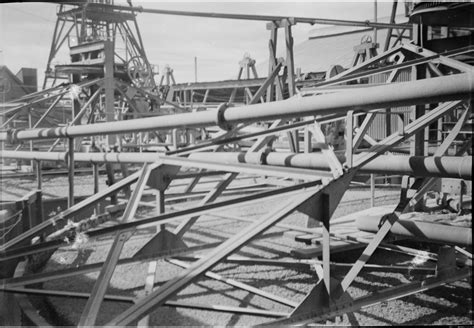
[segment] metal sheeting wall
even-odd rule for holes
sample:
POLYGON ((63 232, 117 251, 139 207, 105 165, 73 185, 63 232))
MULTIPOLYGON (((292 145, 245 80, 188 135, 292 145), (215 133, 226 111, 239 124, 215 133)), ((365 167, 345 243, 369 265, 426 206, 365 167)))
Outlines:
MULTIPOLYGON (((391 133, 402 129, 403 125, 407 125, 409 123, 411 107, 407 106, 405 107, 397 107, 391 109, 392 113, 400 113, 400 115, 391 114, 391 133)), ((376 140, 381 140, 387 136, 387 119, 386 115, 378 114, 371 125, 368 131, 368 135, 376 140)), ((393 83, 402 82, 406 82, 411 80, 411 68, 400 70, 400 71, 397 77, 393 83)), ((380 83, 385 83, 391 72, 370 76, 369 80, 369 84, 380 83)))

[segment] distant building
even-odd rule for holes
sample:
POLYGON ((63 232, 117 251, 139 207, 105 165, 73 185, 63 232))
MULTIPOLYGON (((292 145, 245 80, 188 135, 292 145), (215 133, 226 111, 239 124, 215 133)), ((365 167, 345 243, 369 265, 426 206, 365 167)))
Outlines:
POLYGON ((9 68, 4 65, 0 65, 0 103, 8 102, 19 98, 23 96, 37 91, 37 69, 29 68, 21 68, 17 74, 13 74, 9 68))

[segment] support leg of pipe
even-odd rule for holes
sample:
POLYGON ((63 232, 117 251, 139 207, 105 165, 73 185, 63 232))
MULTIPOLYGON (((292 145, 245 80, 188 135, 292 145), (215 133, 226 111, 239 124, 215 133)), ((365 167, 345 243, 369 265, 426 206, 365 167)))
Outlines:
POLYGON ((330 272, 330 222, 329 224, 331 214, 329 209, 330 199, 330 195, 325 193, 324 192, 321 196, 322 216, 323 228, 322 226, 323 238, 323 248, 322 252, 323 262, 323 279, 328 295, 330 296, 331 289, 330 280, 331 279, 330 272))
MULTIPOLYGON (((106 162, 107 185, 112 186, 115 182, 114 169, 112 164, 106 162)), ((117 204, 117 193, 116 195, 115 193, 110 195, 110 200, 112 204, 117 204)))
POLYGON ((68 208, 72 207, 74 204, 74 165, 75 167, 74 158, 74 138, 69 138, 68 141, 68 161, 69 165, 68 178, 69 185, 68 202, 68 208))
MULTIPOLYGON (((156 274, 156 270, 158 266, 158 260, 154 260, 149 262, 148 271, 145 280, 144 296, 148 295, 153 291, 154 287, 155 280, 156 274)), ((163 190, 157 190, 156 199, 157 206, 156 209, 157 215, 163 214, 165 213, 164 192, 163 190)), ((149 327, 150 317, 151 316, 147 315, 138 322, 137 327, 149 327)), ((163 223, 160 227, 161 231, 165 230, 165 226, 163 223)))
POLYGON ((353 115, 353 111, 348 111, 347 115, 346 124, 346 163, 347 167, 352 167, 353 165, 353 122, 354 124, 353 115))
MULTIPOLYGON (((164 225, 160 225, 160 229, 159 232, 152 236, 150 240, 134 254, 134 257, 139 257, 148 254, 153 254, 158 251, 162 251, 178 249, 182 249, 187 247, 180 237, 166 229, 164 225)), ((162 175, 167 168, 159 168, 164 172, 157 171, 156 175, 151 177, 149 183, 152 187, 157 189, 156 199, 157 203, 157 213, 162 215, 165 211, 165 191, 171 181, 164 182, 162 175), (156 179, 153 182, 152 179, 156 179)))
POLYGON ((36 163, 36 171, 37 185, 37 189, 40 190, 42 189, 42 171, 41 173, 42 162, 39 160, 37 160, 36 163))
POLYGON ((375 176, 374 174, 370 174, 370 181, 371 199, 371 207, 375 207, 375 176))
MULTIPOLYGON (((158 216, 159 215, 165 213, 165 195, 164 190, 157 190, 156 199, 157 211, 156 211, 158 216)), ((161 224, 160 226, 160 230, 164 230, 165 228, 165 224, 161 224)))
MULTIPOLYGON (((32 123, 32 119, 31 108, 28 112, 28 124, 30 129, 31 129, 33 124, 32 123)), ((33 140, 30 140, 29 142, 29 146, 31 153, 33 150, 33 140)), ((33 170, 34 161, 30 161, 31 173, 33 170)))
MULTIPOLYGON (((93 190, 93 194, 97 194, 99 191, 99 172, 98 163, 94 163, 92 164, 93 172, 93 185, 94 183, 93 190)), ((95 206, 95 213, 97 216, 100 212, 100 206, 98 202, 95 206)))
MULTIPOLYGON (((392 226, 398 218, 395 214, 387 215, 387 219, 372 240, 363 252, 363 253, 350 270, 346 275, 340 285, 340 292, 341 294, 347 290, 347 289, 357 276, 363 267, 374 252, 390 230, 392 226)), ((336 297, 338 296, 336 291, 336 297)))

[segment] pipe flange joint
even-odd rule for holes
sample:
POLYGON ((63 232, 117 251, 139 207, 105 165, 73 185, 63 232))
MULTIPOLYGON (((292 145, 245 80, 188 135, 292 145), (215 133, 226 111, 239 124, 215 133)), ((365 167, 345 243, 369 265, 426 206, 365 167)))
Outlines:
POLYGON ((264 165, 268 165, 267 159, 268 155, 272 151, 270 147, 265 147, 265 148, 259 151, 260 159, 260 164, 264 165))
POLYGON ((232 104, 227 103, 223 103, 219 105, 217 109, 217 124, 220 128, 224 130, 229 131, 233 128, 233 125, 230 124, 225 121, 224 112, 225 114, 226 109, 233 106, 232 104))

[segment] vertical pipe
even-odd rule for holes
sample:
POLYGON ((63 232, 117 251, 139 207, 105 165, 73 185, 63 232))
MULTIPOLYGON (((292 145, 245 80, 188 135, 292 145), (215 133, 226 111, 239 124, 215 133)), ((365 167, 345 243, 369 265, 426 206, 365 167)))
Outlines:
MULTIPOLYGON (((115 98, 114 91, 115 87, 114 82, 114 44, 110 41, 105 41, 104 44, 105 59, 104 70, 104 79, 105 101, 105 113, 107 122, 114 121, 115 109, 115 98)), ((107 142, 108 146, 109 146, 111 150, 116 143, 117 139, 116 135, 111 134, 107 136, 107 142)))
POLYGON ((195 78, 195 82, 197 82, 197 58, 195 55, 194 60, 194 68, 195 78))
POLYGON ((38 160, 36 162, 36 169, 37 185, 37 189, 40 190, 42 189, 42 177, 41 166, 41 162, 42 161, 38 160))
POLYGON ((371 207, 375 207, 375 176, 374 174, 370 174, 370 183, 371 197, 371 201, 370 205, 371 207))
MULTIPOLYGON (((31 107, 28 111, 28 121, 29 129, 33 128, 32 127, 32 119, 31 110, 32 110, 31 107)), ((30 140, 29 143, 30 152, 33 152, 33 140, 30 140)), ((31 172, 33 171, 34 165, 34 160, 30 161, 31 172)))
MULTIPOLYGON (((271 34, 269 42, 269 66, 268 77, 270 77, 273 71, 276 64, 276 56, 277 34, 278 30, 276 26, 272 26, 271 30, 271 34)), ((273 100, 274 89, 275 87, 275 83, 272 83, 268 88, 267 93, 267 97, 266 101, 269 102, 273 100)))
MULTIPOLYGON (((156 274, 157 264, 157 260, 149 261, 148 271, 145 282, 145 295, 147 295, 153 291, 154 283, 156 274)), ((157 211, 157 215, 164 214, 165 210, 164 197, 164 190, 159 189, 156 195, 157 211)), ((147 315, 137 322, 137 327, 149 327, 149 321, 150 317, 147 315)), ((160 225, 160 230, 165 230, 165 224, 160 225)))
POLYGON ((312 136, 308 126, 307 125, 304 129, 304 153, 309 153, 312 151, 312 147, 311 138, 312 136))
MULTIPOLYGON (((99 192, 99 174, 98 163, 94 163, 92 164, 93 172, 93 193, 96 194, 99 192)), ((99 203, 97 203, 95 209, 95 213, 97 216, 100 212, 100 207, 99 203)))
MULTIPOLYGON (((159 189, 156 195, 157 209, 157 215, 164 214, 165 212, 165 194, 164 190, 159 189)), ((165 224, 161 224, 160 226, 160 230, 165 230, 165 224)))
MULTIPOLYGON (((377 0, 374 0, 374 22, 377 22, 377 17, 378 15, 377 10, 378 8, 377 4, 377 0)), ((377 28, 375 27, 373 28, 374 36, 374 43, 377 43, 377 28)))
POLYGON ((443 118, 439 118, 437 124, 437 139, 438 143, 441 143, 443 139, 443 118))
POLYGON ((68 146, 69 158, 68 156, 69 164, 68 180, 69 184, 68 205, 68 209, 74 205, 74 138, 69 138, 68 141, 69 145, 68 146))
MULTIPOLYGON (((290 97, 294 96, 296 92, 295 79, 294 59, 293 50, 293 44, 294 42, 292 34, 292 28, 291 21, 287 20, 284 28, 285 30, 286 52, 286 64, 287 72, 288 76, 287 76, 289 96, 290 97)), ((299 152, 299 143, 298 130, 290 132, 292 136, 294 152, 297 153, 299 152)))
POLYGON ((461 216, 463 213, 463 196, 466 191, 466 184, 462 179, 460 182, 460 188, 459 205, 458 212, 461 216))
MULTIPOLYGON (((423 156, 425 153, 425 128, 416 133, 412 139, 410 151, 410 154, 416 156, 423 156)), ((426 67, 413 66, 412 69, 412 80, 418 80, 426 78, 426 67)), ((423 103, 422 105, 416 105, 412 107, 413 109, 412 116, 412 120, 415 120, 424 115, 426 111, 426 107, 423 103)))
POLYGON ((323 236, 323 247, 322 251, 323 265, 323 279, 329 296, 331 291, 330 280, 330 223, 329 225, 330 217, 330 195, 322 192, 320 201, 322 208, 322 212, 323 230, 322 228, 323 236))
MULTIPOLYGON (((388 28, 384 47, 384 52, 388 50, 390 46, 390 42, 392 37, 393 31, 393 29, 392 28, 388 28)), ((395 23, 395 18, 397 9, 398 1, 399 0, 393 0, 392 7, 391 15, 390 19, 390 23, 395 23)), ((402 34, 404 33, 402 32, 401 32, 402 34)))
MULTIPOLYGON (((5 149, 5 143, 2 139, 2 141, 0 141, 0 151, 2 154, 5 149)), ((4 156, 0 156, 0 163, 6 166, 7 162, 3 157, 4 156)), ((0 115, 0 126, 3 126, 4 122, 4 116, 2 115, 0 115)), ((2 99, 1 99, 2 101, 4 100, 2 99)))
POLYGON ((295 80, 294 60, 293 51, 293 40, 291 24, 289 21, 285 26, 286 51, 286 57, 287 55, 286 61, 288 76, 288 82, 289 96, 292 97, 296 93, 295 80))
POLYGON ((347 112, 346 125, 346 164, 348 167, 352 167, 353 161, 353 111, 351 110, 347 112))
POLYGON ((178 128, 177 130, 176 128, 172 130, 172 143, 175 150, 179 149, 178 148, 178 128))
POLYGON ((138 132, 137 135, 137 143, 139 151, 140 152, 142 152, 142 132, 138 132))

